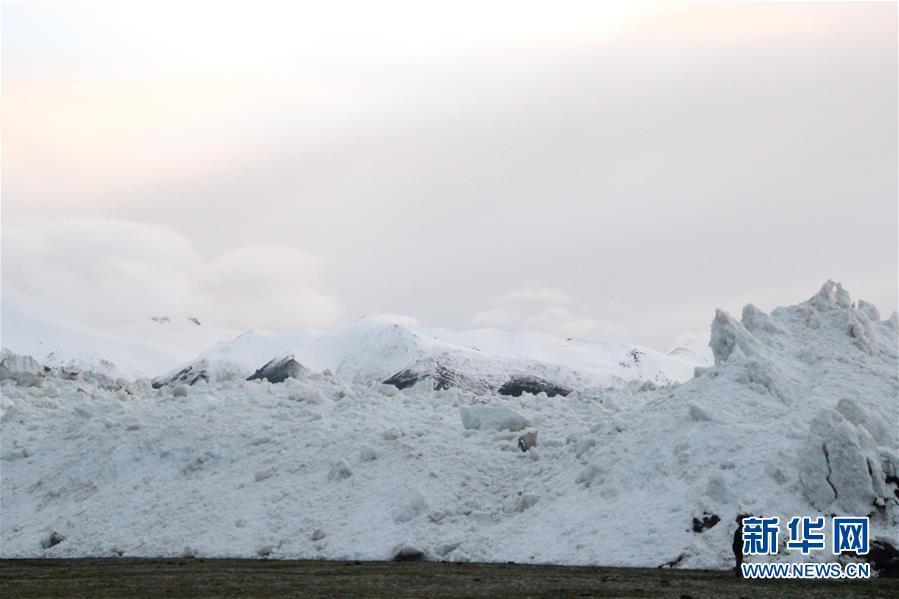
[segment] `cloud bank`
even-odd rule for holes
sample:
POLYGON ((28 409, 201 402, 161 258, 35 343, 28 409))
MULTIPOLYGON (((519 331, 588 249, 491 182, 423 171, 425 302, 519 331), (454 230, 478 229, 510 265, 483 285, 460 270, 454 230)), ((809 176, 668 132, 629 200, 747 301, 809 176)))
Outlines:
POLYGON ((340 314, 338 302, 326 286, 321 258, 299 248, 265 244, 246 245, 208 257, 202 256, 186 236, 169 227, 134 222, 88 218, 66 218, 2 224, 2 278, 4 299, 13 297, 18 305, 47 318, 87 325, 98 325, 161 314, 194 315, 234 329, 270 329, 332 325, 340 314))
POLYGON ((581 337, 600 336, 611 327, 588 316, 588 308, 580 304, 566 294, 558 290, 537 288, 517 290, 499 296, 487 307, 474 313, 471 319, 473 326, 514 330, 523 329, 571 337, 581 337))

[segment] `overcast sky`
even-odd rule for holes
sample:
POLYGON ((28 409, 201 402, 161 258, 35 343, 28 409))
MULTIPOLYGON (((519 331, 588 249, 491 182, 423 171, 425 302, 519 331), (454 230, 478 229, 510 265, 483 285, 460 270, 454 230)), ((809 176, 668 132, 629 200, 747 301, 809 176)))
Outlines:
POLYGON ((829 277, 888 313, 895 309, 897 286, 897 26, 896 3, 651 3, 509 2, 112 3, 2 3, 2 296, 61 319, 87 324, 166 313, 195 314, 237 328, 328 326, 383 312, 424 326, 526 328, 602 341, 628 341, 666 349, 687 335, 704 335, 717 307, 736 311, 749 301, 765 309, 806 299, 829 277))

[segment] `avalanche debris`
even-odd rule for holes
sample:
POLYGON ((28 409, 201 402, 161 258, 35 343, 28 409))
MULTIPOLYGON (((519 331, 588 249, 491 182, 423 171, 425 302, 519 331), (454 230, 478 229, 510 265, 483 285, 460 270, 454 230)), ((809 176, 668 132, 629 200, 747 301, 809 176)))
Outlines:
MULTIPOLYGON (((0 386, 0 511, 0 551, 4 557, 145 556, 228 556, 331 559, 421 559, 430 554, 454 561, 501 561, 707 568, 730 568, 734 516, 741 512, 777 516, 836 514, 869 516, 882 569, 894 568, 899 534, 897 316, 882 321, 873 305, 853 301, 840 285, 828 281, 811 300, 765 313, 750 305, 739 319, 717 312, 710 332, 714 363, 679 385, 645 389, 639 376, 633 385, 571 385, 578 393, 507 396, 436 384, 410 386, 389 397, 376 385, 426 356, 425 341, 400 329, 367 327, 350 362, 318 363, 296 354, 311 373, 276 384, 242 380, 277 353, 257 336, 262 355, 247 363, 232 343, 194 362, 154 390, 147 380, 123 381, 83 369, 79 376, 3 352, 0 386), (521 453, 517 442, 539 427, 541 446, 521 453), (64 524, 65 538, 50 535, 48 518, 64 524), (38 388, 10 375, 25 371, 40 379, 38 388), (186 395, 175 397, 170 387, 197 383, 186 395), (311 374, 331 367, 334 376, 311 374)), ((546 366, 533 376, 572 383, 594 380, 571 369, 558 380, 543 374, 562 370, 546 366)), ((626 371, 648 367, 654 354, 640 355, 636 362, 616 350, 615 357, 633 364, 626 371)), ((473 360, 453 362, 464 372, 490 376, 473 360)), ((494 390, 513 373, 500 369, 501 378, 494 390)), ((835 559, 827 551, 815 559, 835 559)))

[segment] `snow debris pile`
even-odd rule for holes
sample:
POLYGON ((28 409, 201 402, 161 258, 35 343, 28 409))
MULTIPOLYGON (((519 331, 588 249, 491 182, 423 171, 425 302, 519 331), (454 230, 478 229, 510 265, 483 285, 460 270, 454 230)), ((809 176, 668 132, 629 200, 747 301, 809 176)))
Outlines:
MULTIPOLYGON (((739 319, 718 311, 710 332, 714 363, 680 385, 579 386, 576 366, 562 379, 533 375, 573 389, 569 394, 523 391, 517 396, 441 385, 439 371, 403 388, 380 384, 392 374, 425 358, 400 330, 370 346, 374 357, 330 364, 331 372, 318 374, 314 355, 293 352, 295 338, 279 353, 256 336, 219 346, 175 381, 154 389, 149 380, 116 380, 89 372, 70 373, 5 351, 0 368, 2 399, 2 556, 229 556, 337 559, 428 559, 718 568, 730 567, 734 516, 740 513, 788 517, 821 514, 869 515, 877 548, 899 546, 899 381, 897 377, 897 316, 882 321, 873 305, 852 300, 840 285, 829 282, 809 301, 765 313, 750 304, 739 319), (216 370, 227 358, 241 365, 240 377, 219 377, 216 370), (234 344, 265 345, 247 364, 234 344), (245 380, 264 364, 260 376, 245 380)), ((452 362, 463 373, 473 360, 452 362)), ((826 550, 813 559, 836 559, 826 550)))

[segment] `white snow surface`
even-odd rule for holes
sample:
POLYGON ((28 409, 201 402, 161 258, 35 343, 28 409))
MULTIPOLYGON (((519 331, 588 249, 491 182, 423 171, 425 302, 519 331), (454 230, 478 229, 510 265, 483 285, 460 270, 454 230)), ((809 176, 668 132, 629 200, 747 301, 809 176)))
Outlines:
MULTIPOLYGON (((899 506, 896 493, 899 418, 896 315, 883 321, 870 304, 854 303, 839 285, 829 282, 811 300, 767 314, 747 305, 740 320, 719 311, 710 331, 715 363, 687 382, 653 389, 630 386, 573 392, 569 397, 476 395, 459 389, 433 390, 422 384, 396 393, 342 376, 339 363, 333 375, 314 374, 280 384, 234 380, 152 390, 147 380, 110 387, 48 374, 37 387, 1 381, 0 552, 4 556, 232 556, 329 559, 389 559, 398 546, 419 548, 431 559, 651 566, 678 560, 676 567, 726 568, 732 565, 730 544, 737 512, 782 516, 825 514, 870 515, 874 536, 899 541, 899 506), (462 425, 466 413, 520 415, 524 431, 473 429, 462 425), (716 513, 722 522, 701 533, 691 532, 692 518, 716 513), (519 434, 539 431, 538 445, 523 453, 516 447, 519 434), (54 531, 66 540, 45 550, 41 544, 54 531)), ((371 358, 372 379, 380 378, 378 359, 371 358)), ((321 368, 309 355, 307 367, 321 368)), ((827 551, 813 558, 834 559, 827 551)))

